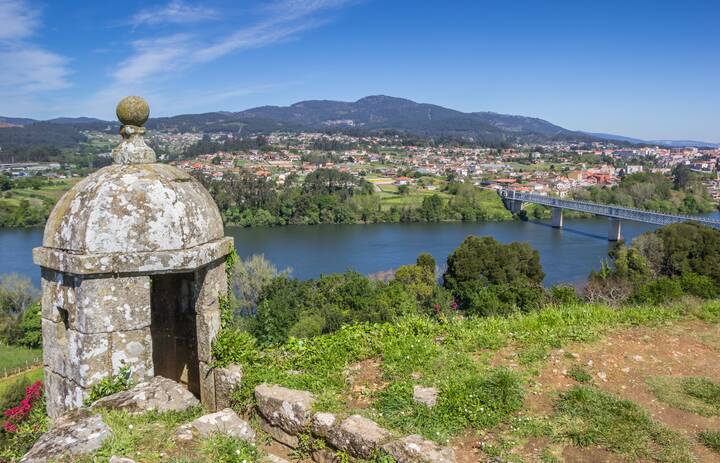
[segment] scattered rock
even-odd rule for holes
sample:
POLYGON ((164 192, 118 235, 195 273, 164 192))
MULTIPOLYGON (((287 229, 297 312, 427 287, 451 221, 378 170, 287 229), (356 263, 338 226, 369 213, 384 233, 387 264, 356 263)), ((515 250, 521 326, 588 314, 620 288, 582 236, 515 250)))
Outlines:
POLYGON ((259 412, 271 425, 278 426, 288 433, 295 435, 303 431, 311 419, 311 410, 316 398, 310 392, 290 389, 276 385, 260 384, 255 389, 255 396, 259 412))
POLYGON ((265 458, 265 462, 266 461, 270 463, 289 463, 289 461, 283 458, 278 456, 271 453, 268 453, 265 458))
POLYGON ((190 441, 194 439, 193 427, 190 423, 179 426, 175 433, 175 439, 181 441, 190 441))
POLYGON ((382 446, 382 449, 394 458, 399 463, 455 463, 455 458, 454 451, 448 447, 441 447, 431 441, 425 439, 418 435, 411 435, 404 438, 390 442, 382 446))
POLYGON ((121 457, 113 455, 110 459, 108 463, 137 463, 133 460, 129 458, 121 457))
POLYGON ((299 446, 299 439, 297 436, 290 434, 286 432, 278 426, 274 426, 262 417, 259 417, 260 425, 261 429, 268 434, 275 440, 289 447, 294 449, 299 446))
POLYGON ((358 415, 352 415, 341 422, 339 426, 333 426, 330 430, 327 436, 327 441, 334 447, 348 452, 351 456, 368 459, 372 456, 373 450, 378 449, 392 437, 389 431, 381 427, 373 421, 358 415))
POLYGON ((316 463, 338 463, 339 459, 336 454, 336 453, 331 450, 327 449, 320 449, 312 452, 312 460, 316 463))
POLYGON ((202 416, 190 423, 190 429, 195 433, 202 437, 207 437, 218 433, 226 435, 249 442, 255 442, 255 433, 248 423, 240 418, 234 410, 227 408, 220 411, 202 416))
POLYGON ((110 428, 105 424, 99 414, 92 415, 86 410, 75 410, 58 418, 52 428, 41 436, 21 461, 21 463, 37 463, 53 461, 64 456, 88 454, 100 448, 103 442, 112 435, 110 428))
POLYGON ((214 373, 215 381, 215 394, 216 408, 221 409, 226 408, 231 406, 232 399, 232 395, 240 385, 243 375, 241 366, 233 364, 223 368, 216 368, 214 373))
POLYGON ((102 398, 92 404, 90 408, 98 408, 121 409, 133 412, 143 412, 155 410, 159 412, 176 411, 183 411, 200 404, 198 399, 189 391, 177 382, 160 376, 155 376, 149 381, 140 383, 131 389, 102 398))
POLYGON ((315 436, 319 437, 326 438, 334 426, 336 422, 336 417, 332 413, 320 412, 315 414, 312 418, 310 426, 312 431, 315 436))
POLYGON ((430 387, 426 387, 415 385, 413 392, 413 400, 418 403, 423 404, 431 408, 435 406, 437 402, 438 392, 437 388, 430 387))

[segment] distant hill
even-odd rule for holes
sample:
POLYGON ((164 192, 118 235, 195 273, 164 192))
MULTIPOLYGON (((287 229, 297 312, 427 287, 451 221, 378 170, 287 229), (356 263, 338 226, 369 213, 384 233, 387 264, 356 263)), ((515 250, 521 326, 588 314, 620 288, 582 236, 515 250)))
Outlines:
POLYGON ((655 145, 680 148, 685 147, 712 148, 720 148, 720 143, 689 140, 645 140, 629 137, 611 134, 601 133, 585 132, 592 136, 608 140, 626 142, 634 144, 651 145, 655 145))
POLYGON ((482 112, 466 113, 431 104, 419 103, 405 99, 379 95, 366 97, 354 102, 323 100, 302 101, 289 106, 263 106, 233 113, 220 112, 152 119, 147 125, 151 128, 214 131, 267 132, 275 130, 329 130, 356 133, 394 132, 419 137, 436 137, 461 138, 479 143, 496 144, 523 143, 538 143, 550 141, 593 141, 597 138, 582 132, 571 131, 537 118, 482 112))
MULTIPOLYGON (((336 131, 359 135, 383 133, 396 134, 419 138, 460 139, 488 146, 506 146, 517 143, 525 143, 614 141, 625 144, 640 144, 672 146, 720 147, 718 143, 664 140, 650 141, 610 134, 572 131, 538 118, 489 112, 463 112, 435 105, 382 95, 364 97, 354 102, 323 100, 302 101, 289 106, 263 106, 237 112, 224 111, 153 118, 147 122, 148 129, 184 132, 236 132, 241 134, 264 133, 275 131, 336 131)), ((0 159, 41 160, 49 148, 71 148, 85 139, 82 130, 117 130, 118 122, 85 117, 62 117, 44 121, 0 116, 0 159)))

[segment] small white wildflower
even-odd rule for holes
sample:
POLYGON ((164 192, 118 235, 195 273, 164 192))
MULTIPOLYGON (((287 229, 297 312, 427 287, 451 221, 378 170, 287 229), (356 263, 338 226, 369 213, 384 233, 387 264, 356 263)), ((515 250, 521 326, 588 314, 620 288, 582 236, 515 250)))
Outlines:
POLYGON ((128 424, 128 429, 132 430, 134 427, 131 423, 129 426, 128 424))

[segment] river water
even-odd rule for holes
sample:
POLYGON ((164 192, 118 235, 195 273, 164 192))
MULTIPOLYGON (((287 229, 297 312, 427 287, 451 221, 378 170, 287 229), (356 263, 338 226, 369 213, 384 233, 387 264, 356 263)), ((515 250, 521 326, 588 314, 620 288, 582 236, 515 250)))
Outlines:
MULTIPOLYGON (((293 276, 304 279, 324 274, 353 269, 366 274, 392 269, 413 262, 420 252, 430 252, 440 264, 444 264, 448 254, 469 235, 489 235, 504 243, 515 241, 525 241, 539 251, 546 276, 545 285, 560 283, 578 284, 583 282, 591 269, 599 267, 609 248, 607 237, 608 219, 597 217, 585 219, 566 219, 564 230, 553 229, 548 222, 531 222, 513 221, 485 223, 389 224, 293 226, 270 228, 244 228, 228 227, 225 232, 234 237, 236 249, 241 257, 262 253, 279 268, 291 268, 293 276)), ((39 270, 32 262, 31 250, 42 243, 42 228, 29 229, 0 229, 0 273, 17 273, 28 276, 39 286, 39 270)), ((622 223, 624 239, 629 240, 642 233, 654 229, 654 225, 626 221, 622 223)))

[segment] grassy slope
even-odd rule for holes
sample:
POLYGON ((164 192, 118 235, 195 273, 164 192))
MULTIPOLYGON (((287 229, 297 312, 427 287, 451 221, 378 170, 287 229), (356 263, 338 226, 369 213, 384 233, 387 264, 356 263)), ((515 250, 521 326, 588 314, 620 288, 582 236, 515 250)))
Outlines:
POLYGON ((0 344, 0 374, 5 370, 11 370, 29 365, 35 364, 42 360, 42 349, 29 349, 21 347, 4 345, 0 344))
MULTIPOLYGON (((349 326, 336 333, 307 340, 295 340, 284 346, 259 352, 246 349, 243 387, 238 394, 240 412, 253 404, 252 389, 256 383, 270 382, 313 391, 320 397, 315 408, 343 414, 356 412, 368 416, 399 434, 418 433, 436 441, 457 446, 464 435, 493 437, 482 446, 483 455, 513 462, 527 461, 514 452, 526 439, 544 439, 553 446, 590 446, 629 461, 692 462, 689 440, 655 420, 642 406, 600 390, 579 372, 570 373, 584 381, 554 398, 554 411, 544 417, 526 413, 541 368, 546 367, 548 352, 568 345, 596 341, 613 332, 638 325, 666 330, 680 323, 700 323, 714 327, 720 323, 720 302, 687 301, 663 307, 638 306, 620 310, 584 304, 551 308, 535 313, 504 318, 458 319, 442 323, 418 317, 406 318, 394 324, 349 326), (431 410, 412 401, 412 384, 435 386, 441 391, 438 405, 431 410), (519 368, 511 370, 497 362, 498 354, 512 351, 519 368)), ((83 461, 106 461, 110 455, 125 455, 143 461, 197 462, 202 461, 256 461, 259 451, 231 439, 216 438, 189 445, 174 443, 171 436, 178 425, 199 415, 200 409, 183 414, 130 415, 122 412, 103 412, 115 435, 94 455, 83 461)), ((545 448, 540 461, 562 461, 560 456, 545 448)), ((706 441, 712 442, 714 434, 706 434, 706 441)))

